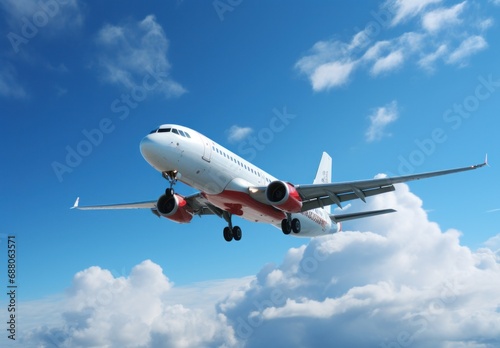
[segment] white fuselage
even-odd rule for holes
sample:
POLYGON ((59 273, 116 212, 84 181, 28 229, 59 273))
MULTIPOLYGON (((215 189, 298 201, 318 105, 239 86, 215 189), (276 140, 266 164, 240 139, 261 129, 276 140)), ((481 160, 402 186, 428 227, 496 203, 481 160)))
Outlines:
MULTIPOLYGON (((177 125, 163 125, 158 129, 152 132, 142 140, 140 146, 142 155, 148 163, 160 172, 176 171, 181 174, 178 180, 200 191, 211 204, 231 214, 240 216, 248 221, 269 223, 279 228, 282 220, 286 218, 286 213, 270 205, 254 200, 249 194, 249 190, 253 187, 263 187, 278 179, 199 133, 191 129, 177 125)), ((293 218, 298 218, 301 223, 301 232, 297 236, 310 237, 337 232, 341 227, 331 221, 327 210, 320 208, 301 213, 293 214, 293 218)))

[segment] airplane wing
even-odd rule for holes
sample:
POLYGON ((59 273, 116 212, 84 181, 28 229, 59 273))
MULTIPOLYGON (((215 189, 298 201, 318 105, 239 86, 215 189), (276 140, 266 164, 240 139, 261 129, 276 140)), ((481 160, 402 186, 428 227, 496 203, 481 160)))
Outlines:
POLYGON ((365 202, 367 197, 393 191, 395 191, 394 184, 427 178, 455 173, 477 169, 487 165, 487 157, 484 163, 460 168, 438 171, 395 177, 391 177, 376 179, 338 183, 298 185, 295 188, 301 197, 303 202, 302 211, 306 211, 312 209, 328 205, 336 204, 342 208, 341 202, 347 201, 355 199, 360 199, 365 202))
MULTIPOLYGON (((88 210, 103 210, 126 209, 151 209, 155 215, 160 216, 156 208, 157 200, 153 201, 148 201, 129 203, 103 205, 81 206, 79 204, 80 197, 78 197, 71 209, 88 210)), ((212 205, 199 193, 196 193, 189 196, 183 197, 195 215, 210 215, 214 214, 222 217, 222 210, 212 205)))
POLYGON ((345 221, 350 220, 362 218, 379 215, 396 212, 396 210, 392 209, 385 209, 381 210, 378 210, 363 212, 344 214, 333 215, 332 213, 330 216, 331 220, 336 223, 345 221))

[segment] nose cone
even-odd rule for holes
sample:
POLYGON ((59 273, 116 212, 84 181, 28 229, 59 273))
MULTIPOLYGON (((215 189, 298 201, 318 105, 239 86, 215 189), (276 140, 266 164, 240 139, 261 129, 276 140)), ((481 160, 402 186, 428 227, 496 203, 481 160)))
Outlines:
POLYGON ((140 150, 143 157, 147 160, 152 154, 154 150, 154 144, 149 135, 148 135, 141 140, 140 145, 140 150))
POLYGON ((152 166, 157 169, 161 171, 162 169, 162 163, 165 160, 162 160, 161 147, 162 147, 160 143, 154 139, 154 135, 150 134, 143 138, 140 144, 140 150, 142 155, 147 162, 152 166))

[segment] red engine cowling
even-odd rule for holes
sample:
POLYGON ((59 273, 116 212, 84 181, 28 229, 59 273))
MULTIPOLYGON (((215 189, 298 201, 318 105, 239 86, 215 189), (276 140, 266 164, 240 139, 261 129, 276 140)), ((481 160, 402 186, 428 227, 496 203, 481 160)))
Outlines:
POLYGON ((296 213, 301 211, 302 205, 302 201, 299 194, 295 188, 292 184, 280 181, 274 181, 269 184, 266 190, 266 196, 268 201, 275 207, 283 211, 291 213, 296 213))
POLYGON ((183 223, 187 223, 191 221, 193 216, 191 211, 188 208, 186 200, 181 196, 177 194, 172 195, 174 196, 169 196, 163 195, 159 198, 156 205, 158 213, 162 216, 176 222, 183 223))

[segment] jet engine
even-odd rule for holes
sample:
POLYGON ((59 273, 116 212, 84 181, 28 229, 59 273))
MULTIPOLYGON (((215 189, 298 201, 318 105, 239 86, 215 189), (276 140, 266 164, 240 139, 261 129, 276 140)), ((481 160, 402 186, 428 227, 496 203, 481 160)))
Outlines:
POLYGON ((185 199, 181 196, 177 194, 172 195, 163 195, 157 200, 156 208, 159 214, 164 217, 179 223, 189 223, 192 219, 193 216, 185 199))
POLYGON ((266 197, 270 204, 279 209, 286 212, 292 213, 296 213, 301 211, 302 205, 302 201, 299 194, 293 185, 289 183, 281 181, 272 181, 268 186, 266 190, 266 197))

